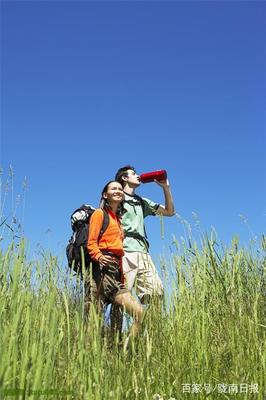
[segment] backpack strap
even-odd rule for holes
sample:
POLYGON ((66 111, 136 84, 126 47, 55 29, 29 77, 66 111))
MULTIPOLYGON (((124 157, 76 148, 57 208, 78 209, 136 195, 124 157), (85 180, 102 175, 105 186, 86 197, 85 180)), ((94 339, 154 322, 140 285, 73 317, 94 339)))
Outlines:
POLYGON ((139 205, 141 205, 143 213, 144 215, 145 205, 144 200, 139 196, 135 194, 136 195, 132 196, 132 199, 127 199, 123 201, 129 204, 134 206, 139 205), (135 198, 136 201, 132 200, 135 198))
POLYGON ((136 232, 125 232, 125 237, 131 237, 135 239, 140 240, 144 243, 148 251, 149 247, 149 243, 147 238, 145 229, 144 228, 145 236, 145 237, 136 232))
POLYGON ((125 200, 123 201, 126 202, 134 207, 136 206, 134 205, 141 205, 143 214, 143 222, 144 236, 143 236, 136 232, 124 232, 126 237, 131 237, 141 241, 144 242, 148 250, 149 248, 149 244, 146 231, 144 220, 144 217, 145 203, 142 197, 137 195, 138 194, 134 194, 134 198, 138 201, 136 203, 133 199, 125 200))
POLYGON ((136 194, 133 196, 138 200, 139 200, 141 206, 143 211, 143 215, 144 213, 145 207, 145 203, 142 197, 136 194))
POLYGON ((105 209, 101 210, 103 211, 103 215, 104 217, 102 227, 100 231, 99 238, 100 239, 103 235, 107 228, 109 224, 109 216, 108 212, 105 209))
POLYGON ((143 221, 144 233, 145 237, 144 240, 146 243, 148 249, 149 247, 149 243, 147 237, 146 229, 144 221, 144 216, 145 204, 143 198, 137 195, 134 196, 140 201, 140 203, 142 208, 143 214, 143 221))

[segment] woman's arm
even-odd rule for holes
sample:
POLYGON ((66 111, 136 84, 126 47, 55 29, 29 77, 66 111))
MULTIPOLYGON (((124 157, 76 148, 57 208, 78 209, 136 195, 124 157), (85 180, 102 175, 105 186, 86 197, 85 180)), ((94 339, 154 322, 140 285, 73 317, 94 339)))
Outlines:
POLYGON ((101 229, 103 224, 104 216, 103 212, 101 209, 97 209, 92 215, 90 219, 89 230, 87 246, 88 251, 92 260, 97 262, 102 255, 102 253, 100 250, 98 245, 98 241, 101 229))

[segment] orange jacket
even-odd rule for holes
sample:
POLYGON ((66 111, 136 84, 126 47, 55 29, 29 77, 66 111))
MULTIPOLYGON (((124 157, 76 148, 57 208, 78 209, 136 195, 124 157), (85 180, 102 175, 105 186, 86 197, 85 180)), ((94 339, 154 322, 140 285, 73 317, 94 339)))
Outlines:
POLYGON ((109 251, 120 257, 124 256, 123 244, 123 240, 124 236, 119 219, 115 213, 111 209, 107 209, 109 217, 109 224, 106 230, 98 241, 99 235, 103 224, 104 216, 102 209, 96 209, 92 215, 90 219, 89 233, 88 238, 87 247, 90 255, 93 261, 97 261, 102 254, 102 250, 109 251))

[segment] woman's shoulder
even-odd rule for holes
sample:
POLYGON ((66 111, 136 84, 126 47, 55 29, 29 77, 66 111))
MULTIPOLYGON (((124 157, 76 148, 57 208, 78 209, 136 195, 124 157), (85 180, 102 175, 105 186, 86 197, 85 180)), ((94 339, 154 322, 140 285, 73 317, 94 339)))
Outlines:
POLYGON ((103 209, 99 208, 96 208, 94 212, 92 213, 95 214, 103 214, 103 209))
POLYGON ((92 213, 91 218, 91 219, 95 220, 96 219, 103 219, 103 210, 100 208, 98 208, 92 213))

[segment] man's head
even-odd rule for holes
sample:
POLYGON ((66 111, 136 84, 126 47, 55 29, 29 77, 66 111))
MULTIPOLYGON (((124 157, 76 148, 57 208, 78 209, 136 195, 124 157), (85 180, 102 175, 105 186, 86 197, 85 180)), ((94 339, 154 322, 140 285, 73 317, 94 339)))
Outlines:
POLYGON ((115 176, 115 180, 121 183, 121 184, 123 188, 127 185, 131 188, 135 188, 139 186, 141 182, 140 183, 140 178, 138 174, 136 172, 135 168, 129 165, 123 167, 118 170, 115 176))

